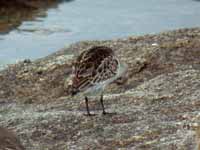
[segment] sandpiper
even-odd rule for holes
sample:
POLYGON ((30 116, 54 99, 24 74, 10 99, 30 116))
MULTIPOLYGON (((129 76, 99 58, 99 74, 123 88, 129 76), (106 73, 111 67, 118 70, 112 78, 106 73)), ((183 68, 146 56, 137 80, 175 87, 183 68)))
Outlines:
POLYGON ((95 114, 91 114, 89 109, 88 102, 88 94, 93 94, 100 91, 101 95, 100 101, 102 108, 103 112, 102 112, 105 116, 106 112, 104 107, 103 98, 103 92, 105 88, 107 85, 123 75, 126 70, 126 65, 120 61, 114 53, 114 52, 111 48, 103 46, 96 46, 84 51, 79 55, 74 63, 73 69, 72 86, 71 94, 74 95, 78 93, 83 93, 84 97, 85 97, 85 101, 87 113, 88 117, 95 114))

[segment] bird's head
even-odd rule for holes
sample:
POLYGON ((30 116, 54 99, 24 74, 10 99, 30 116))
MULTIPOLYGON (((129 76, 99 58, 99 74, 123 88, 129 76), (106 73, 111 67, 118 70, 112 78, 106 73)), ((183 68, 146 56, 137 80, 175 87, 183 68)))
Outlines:
POLYGON ((79 91, 78 86, 79 81, 78 80, 76 77, 72 77, 72 81, 70 86, 71 88, 70 87, 70 92, 71 96, 75 96, 79 91))

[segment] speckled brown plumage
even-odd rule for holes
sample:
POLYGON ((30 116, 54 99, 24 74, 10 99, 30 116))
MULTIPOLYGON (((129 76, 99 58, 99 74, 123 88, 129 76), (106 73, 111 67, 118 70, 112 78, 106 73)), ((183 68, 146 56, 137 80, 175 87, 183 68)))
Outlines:
MULTIPOLYGON (((89 49, 82 52, 77 58, 74 64, 74 69, 72 83, 72 95, 74 95, 80 92, 86 93, 92 93, 90 92, 96 93, 93 91, 102 91, 105 87, 107 85, 116 79, 121 76, 124 71, 122 65, 118 59, 115 55, 112 49, 104 46, 99 46, 97 47, 93 47, 89 49)), ((103 99, 103 95, 102 93, 100 101, 103 109, 103 114, 107 114, 106 113, 104 109, 103 99)), ((88 99, 85 95, 86 108, 87 108, 88 115, 90 115, 88 104, 88 99)))
POLYGON ((86 90, 86 89, 99 83, 107 80, 111 78, 117 74, 118 61, 114 54, 113 50, 107 47, 106 47, 100 46, 102 47, 94 47, 81 53, 79 57, 77 59, 74 66, 74 71, 73 86, 77 92, 86 90))

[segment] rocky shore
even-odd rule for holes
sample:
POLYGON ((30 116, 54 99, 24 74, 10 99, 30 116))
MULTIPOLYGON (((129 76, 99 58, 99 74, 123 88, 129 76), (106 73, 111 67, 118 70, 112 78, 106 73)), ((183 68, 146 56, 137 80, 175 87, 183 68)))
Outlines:
POLYGON ((76 43, 49 56, 35 61, 28 60, 15 64, 9 66, 0 72, 0 126, 14 130, 27 150, 44 150, 89 149, 103 149, 108 150, 115 149, 158 150, 156 149, 169 150, 198 150, 200 141, 200 28, 192 28, 165 32, 155 35, 133 36, 122 39, 117 39, 105 41, 85 41, 76 43), (122 61, 128 63, 128 72, 124 77, 116 81, 109 86, 105 94, 105 108, 114 114, 105 116, 101 115, 101 108, 98 100, 99 96, 92 96, 89 104, 93 111, 99 115, 91 117, 84 116, 85 108, 83 97, 80 96, 72 97, 68 94, 68 85, 72 68, 73 58, 84 50, 96 45, 103 45, 113 48, 122 61))

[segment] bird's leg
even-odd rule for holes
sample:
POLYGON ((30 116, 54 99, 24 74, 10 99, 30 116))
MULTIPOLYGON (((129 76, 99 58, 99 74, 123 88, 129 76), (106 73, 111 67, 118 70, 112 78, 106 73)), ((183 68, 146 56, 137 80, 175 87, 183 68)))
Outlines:
POLYGON ((89 110, 88 99, 86 95, 85 97, 85 101, 87 113, 88 116, 92 116, 96 114, 91 114, 89 110))
POLYGON ((87 114, 89 117, 91 115, 89 109, 88 103, 88 99, 86 95, 85 97, 85 102, 86 106, 87 114))
POLYGON ((103 102, 103 94, 102 92, 100 99, 100 101, 102 108, 103 112, 102 113, 104 116, 106 113, 103 102))

